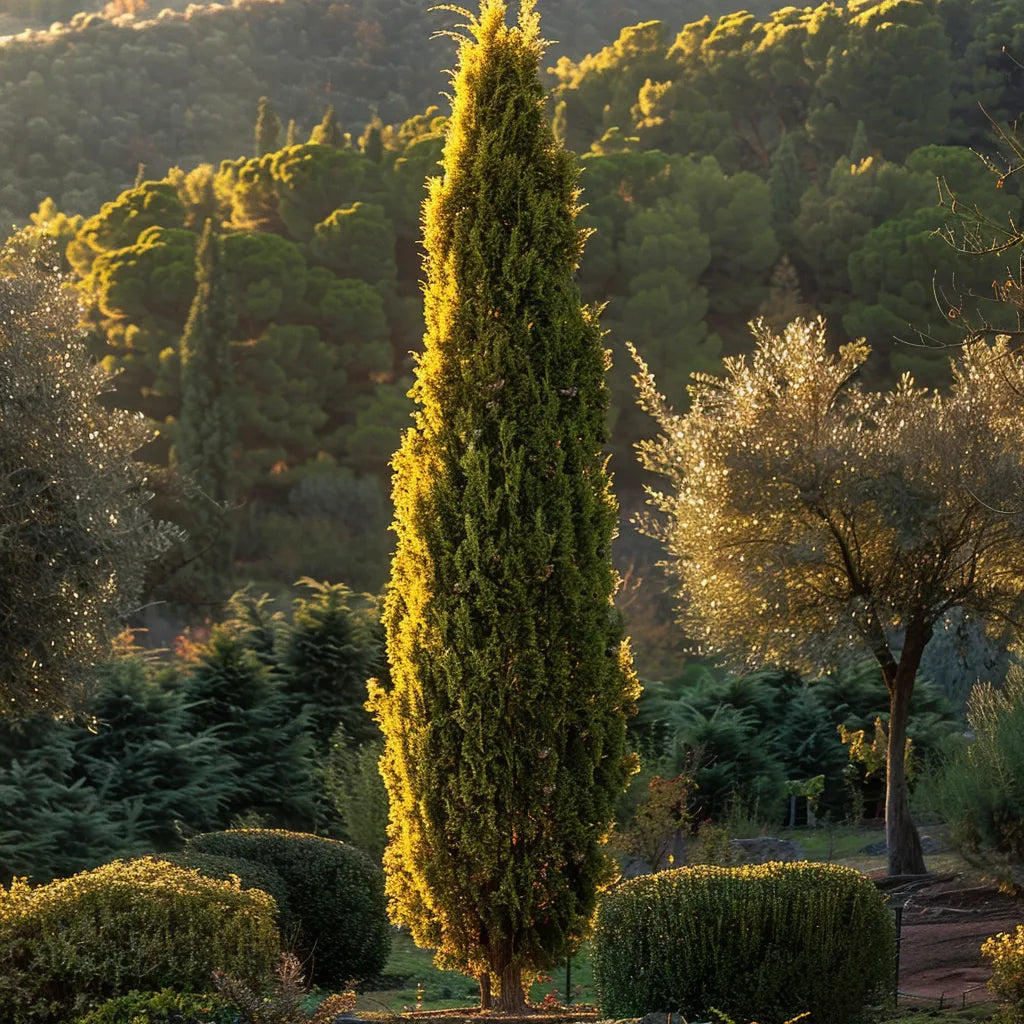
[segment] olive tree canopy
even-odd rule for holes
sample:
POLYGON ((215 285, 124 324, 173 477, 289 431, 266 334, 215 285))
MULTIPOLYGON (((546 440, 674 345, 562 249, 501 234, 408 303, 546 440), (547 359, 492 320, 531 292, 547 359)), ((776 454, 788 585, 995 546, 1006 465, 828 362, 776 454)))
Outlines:
POLYGON ((54 269, 55 255, 25 235, 15 237, 0 254, 0 698, 3 714, 73 711, 81 707, 90 669, 109 652, 109 640, 120 628, 121 616, 141 592, 147 562, 170 543, 170 532, 150 520, 144 508, 148 495, 132 455, 149 435, 142 418, 105 407, 106 374, 90 361, 78 328, 78 305, 54 269))

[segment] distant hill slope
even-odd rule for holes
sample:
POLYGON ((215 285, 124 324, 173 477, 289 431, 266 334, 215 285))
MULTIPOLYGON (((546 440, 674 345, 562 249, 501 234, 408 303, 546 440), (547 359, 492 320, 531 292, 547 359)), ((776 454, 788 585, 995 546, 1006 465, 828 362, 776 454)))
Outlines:
MULTIPOLYGON (((166 10, 111 18, 82 13, 52 30, 23 33, 0 44, 0 221, 22 221, 47 196, 68 212, 89 211, 133 183, 140 162, 150 174, 162 175, 173 163, 185 166, 250 153, 258 97, 268 95, 285 124, 294 119, 302 142, 332 103, 343 127, 357 136, 375 113, 386 122, 400 122, 434 103, 444 105, 445 69, 453 64, 453 42, 430 37, 460 20, 449 11, 429 11, 429 0, 358 0, 349 4, 326 0, 242 0, 234 6, 192 5, 183 13, 166 10)), ((677 27, 705 12, 703 0, 549 0, 541 6, 545 33, 560 43, 551 47, 550 64, 563 55, 579 57, 612 41, 625 23, 659 16, 677 27)), ((7 0, 9 19, 35 10, 45 17, 47 0, 7 0)))

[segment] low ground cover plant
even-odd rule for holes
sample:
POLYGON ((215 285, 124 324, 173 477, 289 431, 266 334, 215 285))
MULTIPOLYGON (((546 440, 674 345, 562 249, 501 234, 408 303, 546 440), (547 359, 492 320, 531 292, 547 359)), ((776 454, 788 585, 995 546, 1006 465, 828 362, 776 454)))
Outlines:
POLYGON ((184 993, 165 988, 156 992, 133 991, 111 999, 76 1020, 74 1024, 235 1024, 238 1015, 237 1010, 218 995, 209 993, 184 993))
POLYGON ((116 862, 35 888, 16 879, 9 890, 0 888, 0 1019, 9 1024, 61 1024, 93 1009, 107 999, 140 989, 167 988, 188 993, 212 989, 211 969, 216 967, 255 981, 264 976, 280 951, 273 899, 261 890, 243 890, 237 881, 219 881, 150 857, 116 862))
POLYGON ((704 1019, 712 1006, 732 1018, 778 1024, 803 1012, 830 1024, 851 1024, 861 1018, 867 1007, 891 990, 895 936, 892 916, 875 886, 859 872, 833 864, 771 864, 733 868, 706 866, 683 868, 627 881, 605 896, 600 906, 592 956, 602 1015, 613 1018, 640 1017, 649 1012, 680 1012, 688 1020, 704 1019))

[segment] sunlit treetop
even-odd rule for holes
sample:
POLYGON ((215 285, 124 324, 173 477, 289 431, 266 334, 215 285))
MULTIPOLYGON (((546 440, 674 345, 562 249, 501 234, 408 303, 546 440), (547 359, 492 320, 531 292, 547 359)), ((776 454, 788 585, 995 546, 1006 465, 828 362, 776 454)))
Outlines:
POLYGON ((638 357, 641 405, 657 419, 661 436, 640 446, 643 464, 667 479, 665 491, 650 491, 651 503, 663 514, 645 517, 642 528, 663 541, 678 579, 683 620, 702 646, 750 668, 769 661, 824 667, 857 648, 876 654, 886 650, 886 632, 916 623, 926 632, 951 608, 963 607, 996 628, 1024 622, 1024 416, 1024 358, 1001 339, 968 345, 953 363, 953 386, 948 396, 918 388, 908 375, 887 393, 864 392, 855 379, 870 350, 862 341, 828 351, 824 323, 796 320, 777 336, 762 321, 754 325, 757 347, 752 357, 724 360, 725 376, 694 375, 689 413, 677 415, 657 392, 653 377, 638 357))

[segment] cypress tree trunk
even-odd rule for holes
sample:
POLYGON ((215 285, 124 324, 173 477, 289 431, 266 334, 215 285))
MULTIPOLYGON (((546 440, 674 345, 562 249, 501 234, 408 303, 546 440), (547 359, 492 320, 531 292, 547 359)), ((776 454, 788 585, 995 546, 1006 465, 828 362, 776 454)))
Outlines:
POLYGON ((601 848, 634 762, 626 750, 625 717, 637 691, 627 644, 611 601, 617 582, 609 557, 617 514, 605 468, 606 358, 595 313, 582 307, 573 278, 584 240, 575 224, 577 181, 574 159, 557 145, 544 115, 544 96, 537 72, 543 46, 530 0, 522 5, 517 26, 507 27, 501 0, 484 0, 459 51, 442 177, 431 181, 424 211, 426 336, 413 393, 419 410, 394 459, 397 548, 384 610, 391 683, 371 688, 371 702, 387 741, 381 766, 391 801, 390 843, 385 855, 392 916, 409 925, 416 943, 438 950, 438 961, 475 975, 485 1002, 493 982, 497 1008, 516 1011, 525 1004, 521 972, 559 963, 586 930, 608 863, 601 848))

